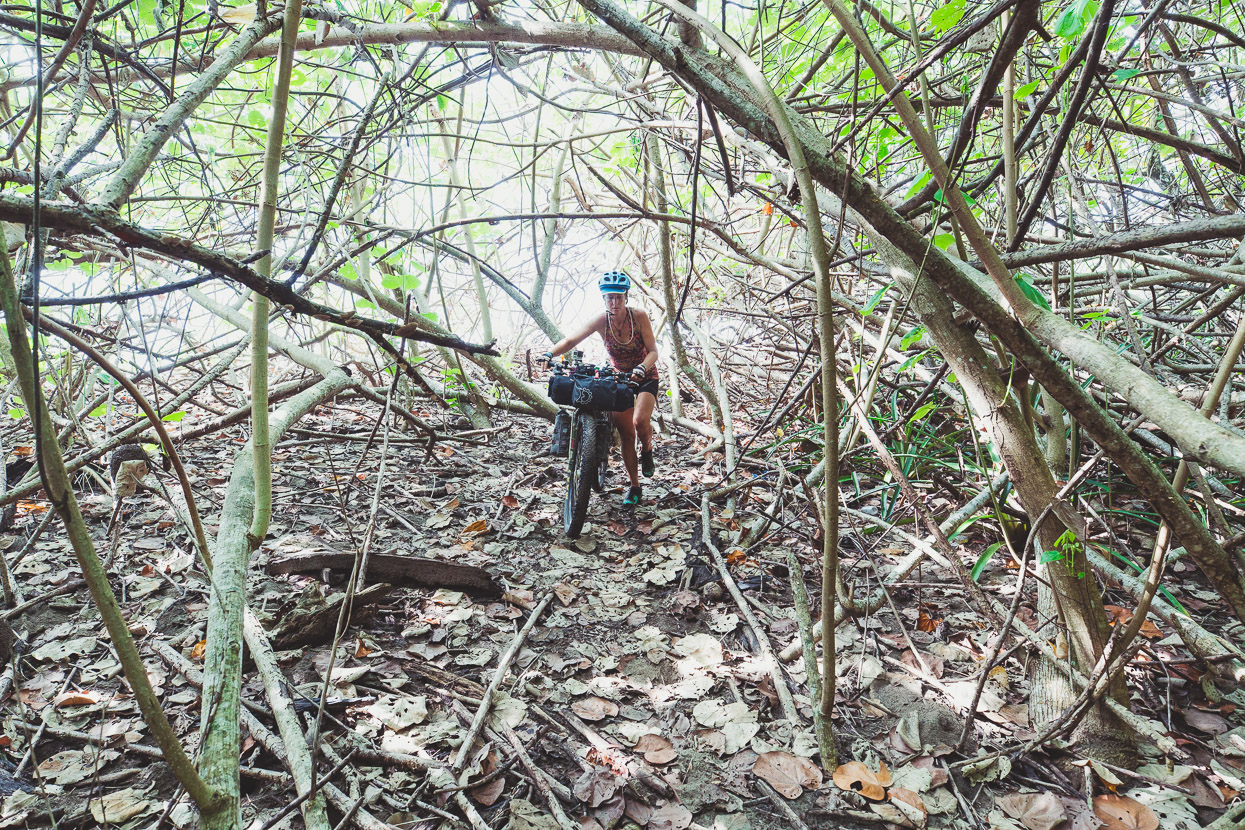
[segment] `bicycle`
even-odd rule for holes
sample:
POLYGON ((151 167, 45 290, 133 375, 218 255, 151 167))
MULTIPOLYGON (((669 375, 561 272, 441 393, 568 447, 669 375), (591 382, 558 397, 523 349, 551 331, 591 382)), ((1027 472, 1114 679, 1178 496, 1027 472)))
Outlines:
POLYGON ((564 505, 564 531, 569 538, 578 538, 585 521, 592 490, 603 492, 608 471, 608 453, 613 442, 614 426, 611 412, 624 411, 634 406, 635 386, 628 374, 582 362, 583 353, 575 350, 564 364, 550 363, 549 394, 554 403, 574 408, 573 417, 563 408, 556 417, 551 455, 568 458, 567 489, 564 505))

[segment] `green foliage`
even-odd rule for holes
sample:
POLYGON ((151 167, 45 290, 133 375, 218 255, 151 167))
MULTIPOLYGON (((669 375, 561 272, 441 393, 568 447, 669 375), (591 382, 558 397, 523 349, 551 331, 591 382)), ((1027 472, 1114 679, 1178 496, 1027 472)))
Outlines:
POLYGON ((971 579, 975 582, 978 582, 981 575, 993 557, 1002 546, 1002 542, 996 542, 986 548, 978 558, 970 572, 971 579))
POLYGON ((1043 80, 1036 80, 1024 84, 1014 90, 1014 98, 1018 101, 1022 101, 1032 94, 1043 84, 1043 80))
POLYGON ((398 273, 396 274, 387 274, 382 277, 381 284, 384 288, 406 292, 417 289, 420 285, 420 281, 418 276, 398 273))
POLYGON ((1079 38, 1098 9, 1099 4, 1094 0, 1074 0, 1074 2, 1063 11, 1057 19, 1052 32, 1054 36, 1062 38, 1068 41, 1074 41, 1079 38))
POLYGON ((1068 573, 1078 579, 1083 578, 1086 574, 1082 571, 1076 571, 1076 565, 1075 561, 1076 555, 1082 551, 1083 547, 1073 531, 1067 530, 1056 539, 1054 549, 1043 551, 1039 557, 1039 563, 1048 564, 1062 561, 1068 573))
POLYGON ((919 325, 907 333, 901 340, 900 346, 901 350, 906 350, 911 347, 914 343, 918 342, 926 335, 926 330, 923 325, 919 325))
POLYGON ((947 32, 957 24, 965 14, 966 6, 966 0, 952 0, 934 11, 930 16, 930 24, 939 33, 947 32))
POLYGON ((174 423, 179 422, 186 416, 187 412, 183 411, 175 411, 162 416, 161 420, 167 422, 172 422, 174 423))
POLYGON ((1035 287, 1032 284, 1024 274, 1018 273, 1013 276, 1022 292, 1031 302, 1048 311, 1052 310, 1052 306, 1046 298, 1044 294, 1035 287))
POLYGON ((887 283, 870 297, 864 307, 863 312, 866 315, 871 314, 878 306, 888 290, 894 283, 887 283))

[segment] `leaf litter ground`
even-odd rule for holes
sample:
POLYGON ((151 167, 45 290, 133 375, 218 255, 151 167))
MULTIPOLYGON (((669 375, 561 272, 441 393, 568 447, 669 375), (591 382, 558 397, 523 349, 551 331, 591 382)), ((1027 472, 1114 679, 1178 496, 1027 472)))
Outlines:
MULTIPOLYGON (((803 660, 784 665, 802 720, 785 720, 753 633, 722 584, 702 544, 699 493, 720 483, 721 456, 702 457, 681 432, 658 438, 658 472, 637 509, 622 507, 620 485, 594 497, 585 533, 571 541, 561 533, 564 461, 546 456, 547 425, 517 416, 486 443, 393 441, 389 448, 371 552, 483 567, 506 592, 498 599, 445 588, 399 586, 356 614, 332 653, 328 634, 278 654, 294 698, 310 724, 322 695, 328 702, 320 733, 336 757, 356 751, 335 784, 361 802, 368 816, 398 827, 466 826, 450 792, 438 792, 422 769, 455 761, 480 697, 533 606, 550 591, 554 596, 504 677, 481 739, 468 751, 462 783, 472 806, 492 828, 556 830, 559 826, 540 793, 551 788, 576 827, 729 830, 806 825, 812 827, 1193 828, 1212 818, 1245 786, 1245 726, 1236 711, 1245 698, 1202 673, 1158 627, 1131 672, 1135 709, 1164 722, 1189 756, 1177 765, 1153 757, 1133 771, 1078 757, 1075 745, 1055 755, 991 756, 1031 737, 1024 651, 990 673, 969 747, 953 753, 992 634, 962 601, 955 577, 929 565, 891 591, 896 606, 847 622, 838 630, 840 768, 819 768, 803 660), (517 759, 512 740, 526 748, 532 768, 517 759)), ((194 814, 155 754, 63 536, 52 528, 14 569, 15 583, 26 598, 45 596, 13 620, 22 654, 15 688, 4 702, 0 755, 0 828, 70 822, 71 826, 192 827, 194 814)), ((304 420, 274 451, 274 520, 268 538, 254 556, 249 601, 272 633, 324 612, 345 589, 343 572, 265 576, 265 567, 293 556, 353 553, 361 547, 379 468, 379 451, 359 459, 374 411, 339 407, 304 420)), ((198 740, 199 693, 187 677, 202 668, 207 592, 184 535, 167 503, 149 491, 127 499, 112 565, 115 586, 167 712, 192 751, 198 740)), ((774 495, 760 477, 733 508, 714 505, 714 538, 776 651, 798 639, 785 551, 797 551, 816 602, 816 525, 806 516, 783 512, 762 540, 744 551, 735 542, 774 495)), ((243 743, 244 825, 260 830, 288 804, 292 791, 278 761, 251 735, 243 743)), ((864 595, 906 549, 850 518, 845 529, 845 567, 864 595)), ((204 515, 219 510, 240 433, 184 448, 204 515)), ((42 504, 25 504, 8 547, 10 560, 42 518, 42 504)), ((101 541, 112 497, 87 492, 81 503, 101 541)), ((259 722, 266 722, 263 687, 248 665, 243 693, 259 722)), ((982 579, 1003 595, 1015 577, 1000 561, 982 579)), ((876 499, 852 503, 866 516, 880 513, 876 499)), ((967 535, 966 563, 986 544, 967 535)), ((302 826, 296 810, 273 826, 302 826)))

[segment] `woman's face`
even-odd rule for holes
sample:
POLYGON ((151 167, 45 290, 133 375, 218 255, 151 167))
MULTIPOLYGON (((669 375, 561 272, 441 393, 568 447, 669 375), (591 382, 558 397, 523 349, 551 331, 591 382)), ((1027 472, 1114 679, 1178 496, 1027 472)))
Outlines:
POLYGON ((613 292, 604 294, 603 296, 607 311, 612 314, 620 313, 625 308, 626 300, 626 293, 613 292))

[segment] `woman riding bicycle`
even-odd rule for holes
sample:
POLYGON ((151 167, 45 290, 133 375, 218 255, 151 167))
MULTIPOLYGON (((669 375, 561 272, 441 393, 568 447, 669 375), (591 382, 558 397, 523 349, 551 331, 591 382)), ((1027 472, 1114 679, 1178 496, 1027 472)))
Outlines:
POLYGON ((556 344, 550 353, 555 357, 568 352, 593 333, 601 334, 614 369, 631 373, 633 381, 638 384, 634 408, 613 414, 613 418, 622 438, 622 456, 630 481, 630 487, 624 499, 626 505, 637 505, 642 495, 637 468, 636 439, 638 435, 641 448, 639 460, 645 477, 653 477, 655 470, 652 449, 652 429, 650 419, 656 403, 658 384, 656 344, 649 317, 643 310, 628 308, 625 299, 632 282, 624 272, 612 271, 602 275, 597 283, 607 307, 604 312, 593 319, 581 330, 556 344))

